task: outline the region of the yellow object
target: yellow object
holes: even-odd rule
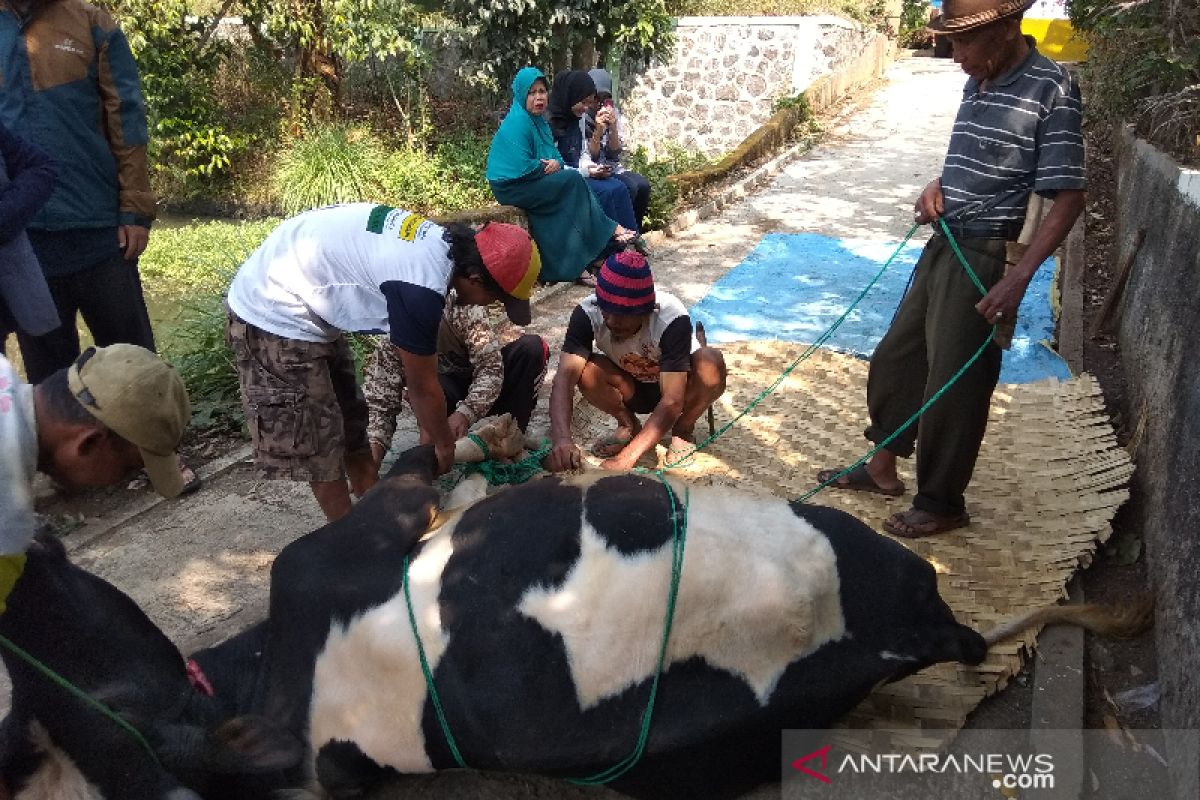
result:
[[[7,609],[7,599],[24,570],[26,563],[26,557],[24,553],[0,556],[0,615]]]
[[[1086,60],[1088,49],[1087,43],[1082,34],[1075,31],[1067,19],[1038,19],[1027,17],[1022,20],[1021,28],[1023,33],[1034,38],[1041,53],[1054,60],[1070,62]]]

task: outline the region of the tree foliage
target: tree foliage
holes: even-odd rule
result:
[[[463,76],[470,81],[498,89],[506,87],[517,70],[526,65],[537,65],[550,74],[570,65],[587,69],[603,61],[616,49],[627,63],[645,65],[673,45],[672,19],[663,0],[626,0],[622,2],[601,2],[589,0],[447,0],[442,11],[461,27],[457,45],[460,49]]]

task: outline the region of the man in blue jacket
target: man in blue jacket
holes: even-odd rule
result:
[[[29,224],[28,234],[51,290],[62,326],[41,337],[18,332],[27,375],[34,384],[72,363],[81,351],[75,318],[81,313],[97,344],[132,343],[154,350],[154,342],[137,269],[137,259],[147,245],[156,203],[150,188],[146,152],[148,129],[137,67],[125,37],[109,13],[79,0],[0,0],[0,122],[15,134],[53,154],[61,170],[54,194]]]

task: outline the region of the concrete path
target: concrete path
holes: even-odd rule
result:
[[[806,232],[898,242],[911,224],[912,203],[929,178],[938,173],[964,78],[957,66],[945,60],[913,58],[893,64],[882,87],[829,131],[824,144],[796,160],[759,191],[654,247],[652,264],[659,283],[690,305],[700,300],[716,280],[740,262],[766,232]],[[92,520],[65,539],[76,560],[128,592],[185,652],[216,642],[242,629],[265,615],[270,560],[285,544],[322,524],[316,505],[305,485],[259,481],[245,460],[232,459],[193,497],[151,504],[131,519],[122,519],[119,510]],[[536,306],[532,330],[544,336],[556,351],[572,308],[587,292],[574,286],[549,294]],[[545,402],[534,419],[533,428],[546,425]]]

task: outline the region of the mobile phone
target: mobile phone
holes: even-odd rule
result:
[[[603,102],[604,107],[609,108],[613,107],[613,102],[611,98],[609,99],[605,99]]]

